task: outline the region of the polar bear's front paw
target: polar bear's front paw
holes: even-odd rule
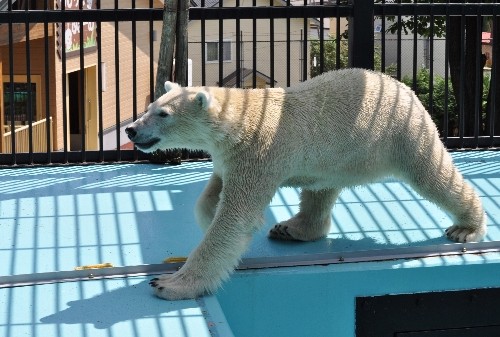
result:
[[[196,281],[193,280],[178,272],[170,275],[162,275],[157,278],[152,279],[149,284],[153,287],[156,295],[161,298],[171,300],[192,299],[201,295],[204,293],[204,288]]]
[[[450,240],[463,243],[468,242],[477,242],[482,240],[486,233],[486,227],[484,226],[473,228],[466,227],[462,227],[457,225],[453,225],[445,231],[446,235]]]

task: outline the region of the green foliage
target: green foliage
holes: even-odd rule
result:
[[[418,71],[415,91],[425,108],[429,111],[433,120],[436,124],[441,133],[444,129],[444,120],[445,112],[447,109],[450,134],[452,136],[456,134],[459,122],[458,119],[458,105],[453,90],[452,85],[450,80],[448,80],[448,88],[447,101],[445,100],[446,96],[446,84],[445,79],[438,75],[434,75],[433,84],[433,88],[432,105],[430,101],[430,73],[428,69],[423,68]],[[490,75],[484,75],[483,80],[482,105],[482,119],[486,119],[486,109],[488,98],[490,79]],[[413,79],[406,75],[401,81],[410,87],[413,85]]]
[[[482,108],[483,114],[485,114],[487,107],[488,100],[489,96],[490,86],[490,74],[484,74],[483,79],[483,83],[482,102]]]
[[[346,68],[348,65],[348,48],[347,41],[340,41],[340,63],[337,67],[337,43],[335,39],[329,40],[324,40],[324,72],[328,71],[341,68]],[[312,40],[310,43],[310,55],[311,67],[310,74],[311,78],[317,76],[321,73],[318,65],[314,66],[315,59],[317,64],[319,64],[320,60],[320,40]]]
[[[395,16],[386,16],[387,20],[392,23],[386,31],[394,34],[398,32],[399,28],[405,34],[414,33],[416,28],[417,33],[428,38],[432,35],[436,37],[441,37],[445,36],[446,28],[446,16],[435,16],[431,18],[430,16],[413,16],[401,17],[399,18]],[[401,0],[397,3],[429,3],[429,0]],[[433,3],[445,3],[450,0],[434,0]],[[381,3],[383,0],[375,0],[375,3]]]
[[[453,90],[452,85],[450,80],[448,80],[448,87],[447,102],[446,99],[446,84],[445,79],[438,75],[434,75],[433,84],[433,88],[432,105],[429,99],[430,97],[430,73],[428,69],[423,68],[418,71],[415,91],[425,108],[429,111],[433,120],[441,132],[444,128],[444,117],[446,109],[448,113],[449,126],[454,127],[458,125],[458,109],[457,104]],[[404,76],[402,82],[411,87],[413,83],[413,79],[408,76]]]
[[[419,35],[426,37],[430,37],[432,36],[440,38],[444,37],[446,34],[446,16],[433,16],[431,22],[431,16],[413,16],[401,17],[399,21],[397,16],[386,16],[387,20],[392,23],[386,31],[394,34],[400,29],[404,34],[415,33],[415,28]],[[430,3],[430,0],[400,0],[396,3]],[[450,3],[450,0],[433,0],[432,3]],[[483,0],[482,3],[491,3],[494,1],[488,0]],[[477,1],[464,1],[467,3],[477,3]],[[375,3],[382,3],[383,0],[375,0]],[[462,3],[462,1],[456,1],[456,3]],[[491,22],[491,18],[489,18],[487,22]]]
[[[340,46],[340,63],[337,67],[337,42],[334,38],[330,40],[324,40],[324,72],[336,69],[344,68],[348,68],[348,42],[345,40],[341,40],[339,44]],[[310,63],[311,61],[310,74],[311,78],[320,74],[320,68],[318,65],[320,61],[320,40],[312,40],[310,47]],[[375,48],[374,59],[374,69],[380,71],[381,69],[381,53],[379,48]],[[385,69],[385,73],[391,75],[395,74],[396,69],[396,65],[390,65]],[[316,59],[316,67],[314,64]]]

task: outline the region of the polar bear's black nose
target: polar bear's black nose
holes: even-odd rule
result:
[[[126,128],[125,131],[129,138],[130,139],[131,139],[136,136],[137,133],[133,127],[130,126]]]

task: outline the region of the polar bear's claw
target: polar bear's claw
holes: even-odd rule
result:
[[[464,243],[469,242],[478,242],[483,238],[486,233],[486,226],[478,227],[472,227],[474,228],[467,227],[463,227],[456,225],[454,225],[446,229],[445,233],[448,238],[453,241],[458,242]]]
[[[282,240],[296,240],[288,231],[288,227],[287,225],[283,225],[277,224],[269,231],[269,238],[273,239]]]
[[[186,277],[182,277],[185,275],[178,275],[176,273],[171,275],[161,275],[160,277],[152,279],[149,284],[154,288],[155,295],[161,298],[169,300],[191,299],[196,297],[204,293],[203,288],[193,282],[188,281]]]

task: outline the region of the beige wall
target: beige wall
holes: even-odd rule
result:
[[[34,116],[34,121],[45,118],[46,114],[46,109],[45,62],[45,39],[30,40],[30,72],[33,77],[39,76],[41,80],[40,86],[41,102],[38,106],[36,116]],[[27,73],[26,43],[23,42],[14,44],[13,49],[13,72],[15,76],[19,75],[24,77]],[[8,46],[2,46],[0,50],[1,75],[7,75],[10,81],[10,59]],[[55,92],[56,88],[56,84],[52,79],[54,75],[52,68],[50,74],[51,78],[49,82],[49,107],[51,112],[56,110]],[[49,36],[49,49],[48,51],[49,63],[51,67],[54,63],[54,54],[51,47],[54,43],[54,38]],[[3,119],[4,111],[3,102],[0,105],[0,112],[2,116],[1,124],[3,129],[4,120]],[[54,138],[55,132],[52,136]],[[0,100],[3,100],[3,96]]]
[[[133,117],[133,63],[132,22],[119,22],[118,27],[118,41],[119,45],[118,56],[118,70],[115,60],[115,22],[104,22],[101,26],[101,37],[102,61],[105,65],[106,71],[105,78],[106,90],[102,92],[102,114],[103,130],[117,125],[116,114],[117,109],[116,100],[117,94],[119,94],[120,114],[120,123]],[[137,97],[137,113],[143,112],[150,102],[150,87],[149,22],[137,22],[136,26],[137,32],[136,51]],[[57,96],[56,101],[57,126],[56,130],[57,142],[55,149],[60,149],[64,148],[63,139],[63,117],[62,76],[58,75],[55,79]],[[66,64],[66,73],[80,70],[80,60],[79,55],[67,57]],[[84,68],[98,66],[97,50],[84,53]],[[153,29],[158,31],[158,41],[154,42],[154,52],[153,59],[154,71],[152,75],[156,75],[156,64],[159,45],[159,35],[161,31],[161,22],[155,22]],[[114,0],[101,0],[101,9],[114,8]],[[55,74],[62,74],[62,61],[58,56],[55,61]],[[135,2],[137,8],[148,8],[149,0],[139,0]],[[131,1],[119,1],[120,8],[131,8]],[[154,1],[157,8],[163,6],[159,1]],[[117,90],[117,71],[120,83]],[[54,42],[54,55],[56,52],[56,47]]]
[[[38,75],[45,79],[45,56],[44,39],[38,39],[30,41],[30,73],[33,75]],[[13,50],[14,61],[13,63],[14,75],[27,75],[26,42],[22,42],[14,45]],[[8,46],[0,47],[1,52],[0,55],[2,66],[2,75],[10,75],[10,69],[9,50]],[[41,111],[37,111],[37,116],[34,117],[38,120],[45,117],[45,104],[42,104]],[[45,102],[46,89],[45,88],[45,82],[42,80],[40,91],[42,96],[43,102]],[[53,61],[53,56],[51,51],[49,51],[49,59]],[[54,91],[54,86],[49,89]],[[1,108],[3,112],[3,104]]]

